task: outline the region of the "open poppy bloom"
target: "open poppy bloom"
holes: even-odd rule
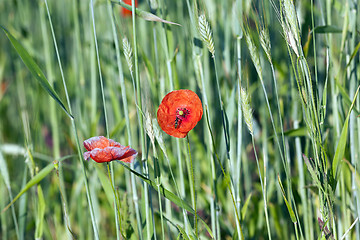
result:
[[[91,158],[98,163],[109,162],[113,160],[119,160],[127,163],[131,163],[137,155],[137,151],[133,149],[128,146],[126,147],[115,141],[102,136],[98,136],[87,139],[83,142],[84,146],[88,151],[83,154],[85,160]]]
[[[167,94],[163,99],[161,103],[157,112],[157,118],[159,125],[163,131],[172,136],[179,138],[185,138],[189,131],[193,129],[201,119],[203,114],[202,103],[197,94],[190,90],[176,90]]]
[[[129,10],[123,7],[122,6],[121,12],[122,16],[127,17],[125,16],[130,16],[132,15],[132,11]],[[132,3],[132,0],[123,0],[124,3],[130,5],[131,7]],[[135,0],[135,7],[139,6],[138,5],[138,0]]]

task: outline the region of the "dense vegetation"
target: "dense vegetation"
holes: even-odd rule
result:
[[[94,239],[249,239],[360,239],[359,161],[360,157],[360,102],[358,98],[360,2],[355,0],[293,1],[289,0],[231,0],[179,1],[150,0],[138,2],[136,15],[123,11],[124,2],[96,0],[30,1],[0,1],[0,210],[0,239]],[[157,110],[165,94],[178,89],[190,89],[198,95],[202,102],[203,117],[184,139],[167,135],[158,125]],[[101,163],[83,160],[83,141],[95,136],[104,136],[136,150],[138,155],[132,164],[116,161]],[[174,132],[183,124],[184,111],[182,107],[180,115],[174,116]]]

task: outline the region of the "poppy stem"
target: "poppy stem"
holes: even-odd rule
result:
[[[212,142],[214,152],[218,163],[221,169],[225,179],[227,187],[228,187],[232,200],[234,207],[234,211],[236,216],[237,224],[238,227],[240,231],[240,239],[243,240],[244,238],[240,222],[240,218],[239,213],[234,196],[230,174],[227,172],[225,172],[225,170],[221,162],[216,150],[216,147],[214,137],[211,128],[209,127],[210,125],[208,112],[207,105],[205,105],[205,112],[206,120],[208,124],[210,135]]]
[[[122,238],[126,239],[121,229],[122,229],[120,213],[120,210],[117,203],[119,202],[118,195],[116,193],[114,185],[112,180],[110,166],[109,162],[106,163],[107,167],[109,179],[111,184],[114,195],[114,209],[115,207],[117,211],[114,212],[116,212],[119,223],[120,230],[119,228],[119,230],[121,234]]]
[[[196,198],[195,181],[194,174],[194,170],[193,163],[191,155],[190,144],[188,135],[186,136],[188,149],[189,157],[189,164],[191,181],[190,188],[191,186],[192,195],[191,193],[194,211],[195,227],[195,235],[197,239],[198,237],[198,222],[197,211]]]

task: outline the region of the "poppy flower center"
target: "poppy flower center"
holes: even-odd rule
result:
[[[188,109],[184,108],[179,108],[178,110],[177,108],[176,115],[175,123],[174,125],[175,129],[179,128],[182,122],[190,112]]]
[[[184,108],[181,108],[177,109],[177,112],[176,117],[181,119],[181,120],[185,119],[188,114],[189,116],[190,111],[188,109]]]

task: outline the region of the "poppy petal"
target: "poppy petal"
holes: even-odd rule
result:
[[[113,159],[112,158],[111,152],[106,149],[103,149],[98,148],[94,149],[90,152],[91,156],[91,158],[95,161],[99,163],[105,162],[109,162]]]
[[[115,141],[111,139],[108,139],[102,136],[93,137],[88,139],[84,141],[84,146],[88,151],[83,154],[85,160],[88,160],[90,158],[99,163],[105,162],[109,162],[114,160],[118,160],[129,163],[133,161],[137,155],[137,151],[133,149],[128,146],[126,147]]]
[[[102,136],[97,136],[88,139],[84,141],[84,147],[89,151],[90,151],[96,148],[104,148],[109,146],[109,141],[106,137]]]
[[[181,138],[186,137],[187,133],[194,128],[201,119],[203,114],[202,103],[197,94],[190,90],[183,89],[181,90],[176,90],[169,93],[164,97],[159,107],[157,114],[157,118],[159,125],[163,131],[170,135],[174,137]]]
[[[135,158],[138,154],[134,149],[130,148],[128,148],[128,149],[124,155],[123,156],[121,160],[122,161],[127,163],[131,163]]]
[[[83,155],[84,159],[87,160],[91,157],[91,156],[90,152],[85,152]]]

